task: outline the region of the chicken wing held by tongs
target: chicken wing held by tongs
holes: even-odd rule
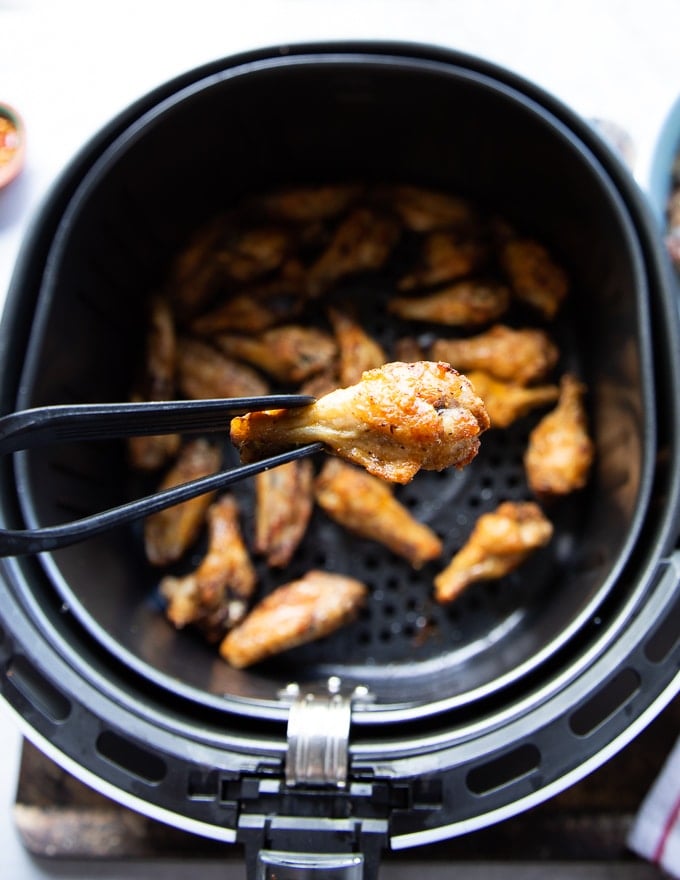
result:
[[[311,405],[295,411],[275,410],[250,413],[231,422],[231,437],[244,462],[255,461],[266,455],[305,443],[322,442],[331,453],[361,465],[370,473],[392,482],[408,483],[420,469],[441,470],[451,466],[462,468],[474,458],[479,448],[479,435],[490,426],[486,408],[467,379],[447,364],[422,361],[414,363],[393,362],[365,372],[360,382],[355,385],[334,390]]]

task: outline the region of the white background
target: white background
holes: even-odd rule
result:
[[[82,144],[113,116],[148,90],[181,72],[215,58],[258,47],[319,39],[388,38],[445,45],[496,62],[538,84],[587,118],[606,118],[623,127],[632,136],[636,153],[634,172],[644,186],[658,135],[680,89],[680,0],[431,0],[183,0],[116,0],[0,0],[0,100],[14,105],[24,117],[28,133],[27,165],[22,176],[0,195],[0,306],[4,299],[16,255],[29,222],[55,178]],[[0,879],[93,877],[93,866],[35,864],[24,852],[13,830],[11,815],[20,737],[16,720],[0,708]],[[154,870],[129,863],[96,869],[97,876],[130,880],[163,876],[167,880],[190,875],[191,866],[159,866]],[[214,866],[201,868],[202,879],[241,876],[241,872]],[[569,876],[610,877],[608,865],[593,869],[572,868]],[[497,876],[472,866],[455,871],[465,877]],[[623,877],[620,866],[611,866],[611,876]],[[423,872],[424,876],[445,876],[449,871]]]

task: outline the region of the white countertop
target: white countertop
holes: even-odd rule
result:
[[[177,74],[208,61],[245,50],[276,44],[335,39],[395,39],[436,44],[461,50],[500,64],[543,87],[586,118],[606,118],[625,128],[633,140],[636,155],[634,173],[644,185],[657,136],[680,90],[680,0],[440,0],[191,0],[118,0],[114,3],[79,0],[0,0],[0,97],[22,113],[29,133],[26,170],[0,197],[0,307],[5,296],[17,252],[29,222],[55,179],[82,144],[112,117],[138,97]],[[0,876],[5,880],[89,877],[92,866],[65,863],[53,866],[37,865],[25,853],[14,831],[11,816],[20,740],[19,727],[11,715],[0,709],[0,842]],[[191,865],[144,867],[129,862],[96,869],[99,876],[132,880],[162,876],[167,880],[186,875]],[[204,879],[228,876],[221,866],[200,868]],[[465,877],[489,877],[472,866],[459,871]]]

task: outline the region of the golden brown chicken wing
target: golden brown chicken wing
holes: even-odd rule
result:
[[[555,385],[544,385],[527,387],[514,383],[501,381],[480,370],[473,370],[466,374],[476,392],[482,399],[487,410],[492,428],[505,428],[535,408],[554,402],[559,397],[559,387]]]
[[[536,309],[547,319],[554,318],[569,289],[568,277],[562,267],[555,262],[546,248],[540,243],[532,239],[522,238],[510,238],[501,244],[499,256],[501,264],[507,275],[514,293],[522,301]]]
[[[397,185],[386,190],[386,194],[392,206],[408,229],[418,232],[425,232],[452,227],[457,228],[474,226],[477,222],[477,212],[469,201],[463,198],[445,193],[408,185]]]
[[[188,337],[184,337],[179,340],[178,353],[178,371],[177,382],[179,390],[183,396],[193,399],[223,398],[247,396],[256,396],[267,394],[269,390],[268,383],[258,372],[248,365],[227,356],[206,342]]]
[[[520,385],[526,385],[544,378],[558,361],[559,351],[545,331],[532,328],[513,329],[498,323],[484,333],[471,337],[452,339],[436,339],[429,350],[432,359],[446,361],[460,371],[481,370],[500,380],[513,382]]]
[[[346,310],[330,307],[328,311],[329,318],[338,346],[339,353],[338,366],[339,385],[346,386],[357,383],[365,370],[373,369],[379,367],[389,359],[380,344],[372,338],[353,316]]]
[[[589,435],[583,399],[586,389],[573,375],[567,374],[561,379],[559,400],[556,408],[543,417],[530,434],[524,461],[529,486],[538,496],[551,496],[564,495],[581,488],[586,484],[594,455],[594,445]]]
[[[324,331],[316,328],[290,324],[272,328],[260,334],[252,336],[232,334],[219,334],[214,337],[215,344],[228,356],[243,360],[261,369],[276,379],[283,382],[300,382],[330,366],[337,355],[337,345],[332,336]]]
[[[131,396],[132,401],[160,401],[174,398],[177,348],[174,318],[168,301],[164,296],[157,295],[151,298],[149,310],[148,327],[142,377],[138,389]],[[177,434],[131,437],[128,441],[128,457],[133,468],[140,470],[157,470],[175,456],[179,450],[181,439]]]
[[[501,503],[495,511],[480,516],[468,540],[452,559],[448,566],[434,578],[435,598],[442,603],[448,603],[457,597],[470,584],[477,581],[501,578],[518,567],[535,550],[547,544],[552,537],[553,527],[538,505],[532,502],[508,502]]]
[[[315,296],[325,291],[341,279],[349,275],[376,270],[383,267],[397,242],[400,234],[400,227],[396,219],[388,214],[380,212],[368,207],[359,207],[350,212],[338,225],[328,246],[310,267],[307,274],[307,289],[310,295]]]
[[[255,606],[242,623],[227,634],[220,647],[221,656],[233,667],[242,668],[259,662],[275,654],[326,636],[355,619],[366,601],[367,589],[360,581],[344,576],[313,569],[302,578],[278,587]]]
[[[198,627],[210,641],[218,641],[230,629],[245,617],[256,582],[256,574],[241,533],[237,501],[230,495],[225,495],[210,505],[207,511],[208,535],[208,548],[205,556],[196,570],[182,577],[167,576],[161,580],[160,592],[168,602],[166,614],[175,627],[180,628],[190,624]]]
[[[497,319],[507,310],[510,300],[510,292],[507,286],[498,282],[479,279],[465,279],[454,283],[431,294],[406,297],[394,297],[389,301],[388,308],[389,312],[405,320],[425,321],[453,326],[478,325]]]
[[[193,314],[200,310],[220,288],[224,283],[224,274],[215,256],[229,221],[224,215],[220,215],[197,229],[173,260],[169,270],[168,285],[169,295],[178,313],[182,317]]]
[[[355,385],[335,390],[310,406],[294,410],[277,410],[251,413],[231,421],[231,437],[244,462],[257,460],[267,455],[302,444],[319,441],[337,455],[361,465],[371,473],[392,482],[407,483],[420,469],[439,470],[453,466],[461,469],[473,459],[479,449],[479,435],[489,426],[488,417],[482,401],[472,389],[470,382],[447,364],[428,362],[406,363],[394,362],[364,373],[360,382]]]
[[[383,480],[338,459],[328,459],[315,482],[315,498],[320,507],[336,522],[361,537],[381,543],[398,555],[408,560],[414,568],[419,568],[426,562],[436,558],[442,553],[442,542],[431,528],[415,519],[404,505],[395,497],[392,486]]]
[[[487,243],[480,238],[456,231],[448,230],[431,232],[424,237],[419,263],[415,268],[400,278],[397,285],[400,290],[408,291],[452,281],[479,270],[486,260],[489,250]]]
[[[327,184],[292,187],[279,190],[255,199],[255,205],[273,218],[296,222],[306,222],[329,219],[338,215],[347,209],[362,193],[363,187],[357,184]]]
[[[309,459],[291,462],[263,472],[255,477],[256,514],[255,519],[255,550],[266,557],[267,563],[273,567],[283,567],[288,564],[305,533],[313,510],[313,467]]]
[[[192,544],[197,537],[203,525],[206,511],[215,493],[207,493],[151,515],[145,521],[144,527],[145,549],[148,560],[154,565],[165,565],[178,560]],[[173,487],[216,472],[221,464],[220,451],[203,439],[199,438],[191,441],[184,446],[178,458],[161,483],[159,490]]]

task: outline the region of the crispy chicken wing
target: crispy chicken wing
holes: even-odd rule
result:
[[[499,256],[501,264],[507,275],[514,293],[521,300],[536,309],[547,319],[554,318],[562,302],[568,294],[569,284],[565,271],[554,261],[546,248],[536,240],[524,238],[510,238],[501,244]]]
[[[510,292],[507,286],[498,282],[479,279],[464,279],[456,282],[431,294],[406,297],[394,297],[389,301],[388,311],[405,320],[428,321],[452,326],[459,325],[478,325],[497,319],[507,310],[510,300]]]
[[[538,495],[564,495],[581,488],[586,484],[594,455],[594,445],[589,435],[583,399],[586,389],[574,376],[567,374],[561,379],[559,400],[556,408],[543,417],[530,434],[524,461],[529,487]]]
[[[214,496],[214,492],[205,494],[153,514],[146,519],[144,526],[145,549],[148,560],[154,565],[160,566],[168,564],[180,558],[196,539],[203,525],[206,511]],[[159,490],[173,487],[216,472],[221,464],[221,456],[219,450],[200,437],[191,441],[184,446],[178,458],[161,483]]]
[[[433,231],[423,238],[419,264],[412,270],[400,278],[397,285],[400,290],[407,291],[452,281],[478,270],[486,260],[489,251],[487,243],[480,238],[456,231]]]
[[[290,324],[272,328],[258,335],[250,336],[231,334],[219,334],[213,339],[225,355],[243,360],[259,368],[280,382],[300,382],[325,369],[332,364],[337,354],[337,346],[332,336],[324,331],[316,328]]]
[[[528,414],[531,410],[555,401],[559,395],[559,389],[557,385],[524,386],[496,379],[484,371],[474,370],[466,373],[476,392],[482,399],[487,410],[492,428],[506,428],[516,420]]]
[[[326,636],[355,619],[366,601],[367,589],[360,581],[344,576],[313,569],[302,578],[278,587],[255,606],[242,623],[227,634],[220,647],[221,656],[233,667],[242,668],[259,662],[275,654]]]
[[[460,371],[481,370],[500,380],[513,382],[520,385],[526,385],[545,377],[557,362],[559,353],[557,348],[544,331],[532,328],[514,329],[498,323],[483,333],[472,337],[453,339],[436,339],[429,350],[432,359],[446,361]]]
[[[329,318],[338,345],[339,353],[338,371],[339,375],[339,385],[346,386],[357,383],[365,370],[377,368],[386,362],[388,358],[382,346],[368,334],[355,318],[346,310],[330,307],[328,311]]]
[[[172,399],[174,395],[175,377],[177,358],[177,346],[174,319],[170,305],[165,297],[158,295],[152,298],[150,303],[143,371],[138,390],[131,395],[132,401],[160,401]],[[128,439],[128,457],[133,468],[140,470],[157,470],[175,456],[179,450],[181,439],[177,434],[160,435],[133,437]]]
[[[273,218],[296,222],[308,222],[333,218],[347,209],[362,193],[363,187],[357,184],[328,184],[291,187],[279,190],[263,196],[255,200],[256,206]]]
[[[480,516],[468,540],[453,558],[447,567],[434,578],[435,598],[443,604],[453,600],[470,584],[477,581],[501,578],[518,567],[533,551],[547,544],[552,537],[553,527],[538,505],[532,502],[508,502],[501,503],[495,511]]]
[[[255,550],[266,557],[267,563],[273,567],[283,567],[288,564],[305,533],[313,510],[313,467],[309,459],[291,462],[258,474],[255,478],[256,510],[255,525]]]
[[[231,437],[244,462],[257,460],[267,455],[306,443],[320,441],[333,453],[363,466],[370,472],[389,481],[408,483],[419,469],[440,470],[452,466],[462,468],[472,460],[478,451],[480,434],[489,426],[488,417],[482,402],[473,390],[468,380],[446,364],[429,362],[406,363],[394,362],[364,373],[360,382],[355,385],[335,390],[310,406],[294,410],[277,410],[251,413],[231,421]]]
[[[320,507],[336,522],[361,537],[381,543],[398,555],[408,560],[414,568],[419,568],[426,562],[436,558],[442,553],[442,542],[431,528],[415,519],[408,510],[394,495],[393,487],[385,481],[341,460],[333,458],[328,460],[315,481],[315,498]]]
[[[367,207],[359,207],[350,212],[338,225],[328,246],[310,267],[307,274],[307,289],[310,295],[316,296],[331,287],[340,279],[353,274],[380,269],[386,262],[398,240],[400,233],[400,227],[396,219],[390,215]]]
[[[206,342],[188,337],[182,337],[178,347],[178,388],[183,396],[194,399],[225,398],[247,396],[256,396],[267,394],[269,389],[268,383],[258,372],[248,365],[227,356]]]
[[[223,495],[207,509],[208,537],[208,548],[205,556],[196,570],[182,577],[167,576],[161,580],[160,592],[168,602],[166,615],[178,629],[190,624],[198,627],[210,641],[218,641],[230,629],[245,617],[256,582],[256,574],[241,533],[237,501],[230,495]]]
[[[477,212],[469,201],[457,196],[408,185],[398,185],[387,189],[387,195],[394,209],[408,229],[418,232],[425,232],[452,227],[458,228],[474,226],[477,221]]]

